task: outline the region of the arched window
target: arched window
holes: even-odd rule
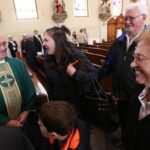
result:
[[[16,12],[16,15],[17,19],[37,19],[38,17],[36,5],[36,1],[34,0],[14,0],[14,4]]]

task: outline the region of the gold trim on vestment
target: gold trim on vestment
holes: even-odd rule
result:
[[[16,119],[20,113],[21,109],[21,105],[22,101],[20,91],[18,85],[16,81],[16,79],[8,62],[6,62],[1,64],[0,65],[0,87],[3,95],[7,110],[8,115],[10,119]]]

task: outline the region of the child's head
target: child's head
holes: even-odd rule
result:
[[[72,105],[65,101],[50,101],[50,102],[43,104],[41,108],[40,107],[39,118],[39,123],[42,134],[47,137],[50,137],[51,132],[52,133],[56,133],[62,136],[64,136],[68,134],[72,129],[73,128],[75,123],[76,113]]]

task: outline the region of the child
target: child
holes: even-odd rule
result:
[[[49,138],[49,141],[52,145],[54,149],[55,150],[69,150],[67,149],[76,150],[90,150],[90,136],[89,131],[85,123],[82,121],[76,118],[76,113],[72,105],[65,101],[50,101],[50,102],[43,104],[41,108],[40,107],[39,118],[39,123],[38,121],[41,131],[41,132],[45,137]]]

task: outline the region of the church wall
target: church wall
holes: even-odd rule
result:
[[[32,34],[34,29],[38,29],[42,35],[45,30],[46,29],[55,25],[62,25],[60,24],[56,24],[52,19],[53,10],[52,3],[53,0],[36,0],[37,2],[37,7],[38,11],[39,19],[33,19],[17,20],[16,17],[14,9],[13,0],[1,0],[0,3],[1,18],[0,25],[0,31],[4,33],[6,37],[10,34],[19,42],[25,32],[27,34]],[[74,17],[73,14],[73,0],[64,0],[66,5],[66,11],[68,15],[68,17],[63,24],[70,28],[72,32],[73,31],[79,32],[80,27],[81,28],[87,28],[90,43],[94,40],[100,41],[103,39],[107,39],[107,21],[101,21],[99,17],[98,18],[99,8],[101,1],[95,0],[88,0],[88,6],[89,16],[87,17]],[[125,0],[127,1],[122,1],[124,2],[123,6],[126,6],[129,2],[131,0]],[[150,7],[150,0],[148,0],[148,6]],[[148,23],[149,18],[148,16],[147,23]],[[150,13],[150,9],[149,10],[149,15]]]

